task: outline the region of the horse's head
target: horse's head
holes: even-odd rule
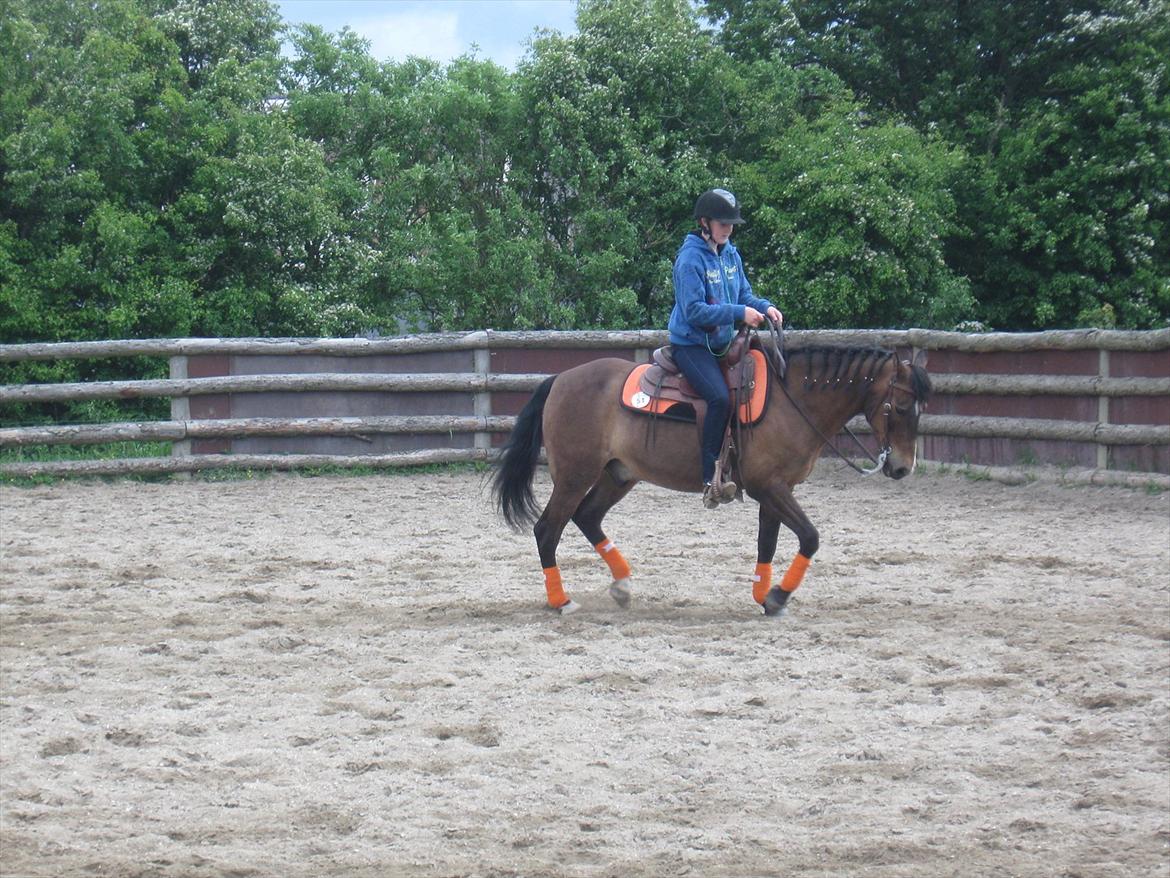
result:
[[[912,472],[916,464],[917,441],[919,417],[929,398],[931,391],[931,382],[925,368],[926,352],[921,350],[914,358],[913,362],[892,355],[874,382],[865,406],[865,415],[879,444],[883,475],[900,480]]]

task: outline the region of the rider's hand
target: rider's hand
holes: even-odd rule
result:
[[[779,324],[783,324],[783,314],[775,307],[773,306],[768,309],[767,314],[768,318],[773,322]]]
[[[749,306],[745,306],[744,321],[748,326],[757,327],[763,322],[764,316],[761,312]]]

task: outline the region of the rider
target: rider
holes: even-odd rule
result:
[[[718,187],[705,192],[696,200],[693,215],[699,226],[686,235],[676,257],[673,270],[675,302],[668,325],[675,363],[707,404],[707,414],[703,425],[701,454],[704,504],[708,509],[733,499],[736,489],[735,483],[726,482],[721,490],[712,484],[730,407],[729,391],[718,363],[730,346],[736,321],[755,327],[761,324],[766,316],[778,324],[783,319],[780,311],[767,300],[754,296],[739,254],[729,240],[735,225],[744,222],[734,194]]]

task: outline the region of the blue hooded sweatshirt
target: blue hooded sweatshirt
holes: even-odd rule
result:
[[[743,320],[748,305],[765,314],[773,303],[755,296],[744,271],[742,261],[730,240],[715,254],[700,233],[692,232],[685,237],[675,260],[673,274],[675,302],[668,324],[670,343],[682,345],[706,345],[715,355],[722,355],[732,340],[734,323]]]

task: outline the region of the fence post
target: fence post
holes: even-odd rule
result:
[[[477,375],[486,378],[491,372],[491,357],[490,343],[486,335],[481,346],[477,346],[474,350],[474,368]],[[485,389],[475,394],[474,401],[474,414],[477,418],[488,419],[492,414],[491,391],[487,390],[485,380]],[[477,431],[474,436],[473,445],[475,449],[491,449],[492,435],[485,431]]]
[[[1098,408],[1097,419],[1099,426],[1110,423],[1109,397],[1103,394],[1098,397]],[[1102,379],[1110,378],[1110,351],[1103,347],[1099,351],[1099,363],[1098,376]],[[1098,442],[1096,466],[1100,470],[1105,470],[1109,468],[1109,446]]]
[[[190,398],[185,396],[172,397],[170,402],[171,420],[185,423],[189,421],[191,416],[190,407]],[[169,374],[171,379],[188,379],[188,357],[183,355],[169,357]],[[192,444],[190,439],[172,442],[171,457],[189,457],[192,453]],[[177,475],[181,479],[191,479],[191,473],[184,473]]]
[[[925,438],[920,431],[916,438],[916,455],[915,460],[920,461],[925,460]],[[922,349],[912,345],[910,352],[910,362],[914,363],[918,355]],[[929,361],[927,365],[929,368]]]
[[[184,396],[180,397],[172,397],[170,403],[170,414],[171,420],[185,422],[190,420],[190,397]],[[188,378],[188,359],[186,355],[169,357],[169,378],[183,380]],[[191,455],[191,440],[186,440],[173,442],[171,454],[174,457],[186,457]]]

